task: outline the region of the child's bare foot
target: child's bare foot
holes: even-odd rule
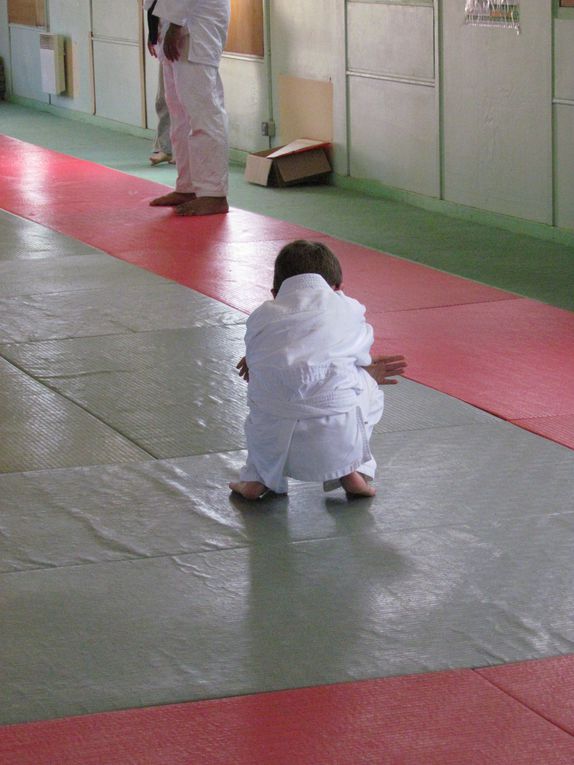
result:
[[[370,485],[361,473],[356,471],[345,476],[340,479],[342,486],[348,495],[368,497],[375,496],[376,492],[375,488]]]
[[[229,488],[234,492],[249,500],[256,500],[264,496],[269,490],[263,483],[255,481],[240,481],[238,482],[233,482],[229,483]]]
[[[196,197],[195,193],[186,193],[174,191],[154,199],[150,202],[150,206],[166,206],[177,207],[183,204],[194,200]]]

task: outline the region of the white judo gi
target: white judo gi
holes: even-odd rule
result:
[[[357,470],[370,479],[374,477],[376,466],[369,443],[373,428],[382,416],[384,397],[376,382],[363,367],[371,363],[370,351],[373,341],[373,328],[365,321],[365,307],[340,291],[334,291],[319,274],[304,274],[285,279],[275,299],[264,303],[248,317],[245,341],[247,366],[249,370],[248,396],[249,414],[245,424],[248,458],[240,476],[241,481],[258,481],[279,494],[287,491],[287,476],[304,481],[323,481],[327,490],[339,485],[339,478]]]
[[[171,119],[171,140],[178,173],[175,190],[182,193],[194,193],[199,197],[226,197],[228,190],[228,120],[224,105],[223,87],[218,69],[227,34],[230,10],[230,0],[158,0],[152,14],[160,18],[160,39],[158,47],[158,56],[162,62],[164,77],[165,96]],[[170,22],[183,27],[178,61],[168,61],[163,54],[162,41]]]

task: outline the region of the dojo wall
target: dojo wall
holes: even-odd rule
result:
[[[458,0],[444,0],[444,13],[444,197],[471,206],[551,224],[552,218],[552,25],[550,0],[520,0],[521,35],[506,30],[459,25],[454,17]]]
[[[269,60],[229,55],[222,63],[233,148],[256,151],[269,144],[260,134],[260,122],[278,116],[278,79],[281,74],[333,82],[335,172],[422,197],[574,230],[574,10],[554,13],[554,0],[520,0],[522,32],[464,26],[464,0],[312,0],[271,0],[269,14]],[[41,92],[37,30],[13,25],[7,33],[7,0],[0,0],[0,53],[6,62],[13,95],[138,127],[155,127],[154,99],[158,65],[146,55],[142,66],[140,0],[48,0],[49,29],[67,36],[72,88],[68,95],[51,97]]]
[[[554,38],[555,46],[555,75],[553,115],[556,154],[555,165],[555,213],[557,226],[570,229],[574,228],[574,9],[571,9],[568,17],[556,19]]]

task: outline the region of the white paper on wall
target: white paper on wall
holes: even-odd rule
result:
[[[520,0],[466,0],[465,9],[465,23],[473,25],[503,27],[513,29],[518,32],[520,31],[519,6]]]

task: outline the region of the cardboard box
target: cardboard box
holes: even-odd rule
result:
[[[326,142],[309,139],[298,139],[282,147],[248,155],[245,171],[245,179],[249,182],[265,186],[288,186],[304,182],[315,181],[331,172],[331,165],[326,151],[330,144]]]

